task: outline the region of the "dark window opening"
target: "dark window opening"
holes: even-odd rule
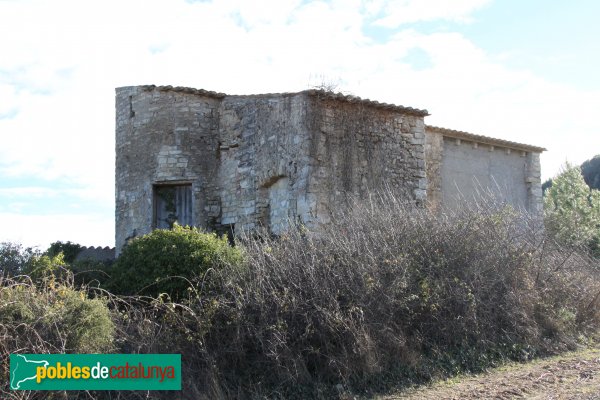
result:
[[[129,96],[129,102],[130,114],[130,118],[133,118],[135,115],[135,111],[133,110],[132,97],[134,96]]]
[[[216,230],[218,235],[221,236],[226,235],[229,243],[232,246],[236,245],[235,244],[235,224],[228,224],[224,225],[220,225]]]
[[[192,207],[192,187],[190,183],[185,185],[155,185],[153,198],[154,212],[153,227],[156,229],[171,229],[176,221],[180,226],[193,226]]]

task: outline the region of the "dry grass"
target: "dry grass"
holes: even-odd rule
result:
[[[509,359],[522,360],[571,348],[597,334],[600,323],[600,283],[598,261],[560,248],[543,235],[539,222],[512,210],[488,204],[458,213],[437,215],[408,204],[388,193],[366,201],[351,200],[318,235],[308,234],[301,226],[278,238],[246,238],[242,240],[245,262],[218,270],[209,270],[189,297],[175,304],[164,298],[120,297],[106,294],[116,328],[115,339],[116,352],[182,353],[184,397],[188,398],[335,398],[349,392],[367,395],[407,384],[466,371],[478,371]],[[107,398],[171,398],[169,393],[101,393]],[[9,345],[2,347],[3,356],[24,349]],[[49,352],[49,348],[37,348],[38,352]]]
[[[557,356],[540,359],[527,363],[514,363],[476,375],[462,375],[448,380],[436,382],[431,385],[412,388],[390,395],[376,397],[380,400],[438,400],[443,399],[454,400],[503,399],[523,398],[545,400],[565,400],[569,399],[590,400],[600,398],[600,349],[596,347],[568,353]]]

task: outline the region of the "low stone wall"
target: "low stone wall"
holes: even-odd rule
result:
[[[115,248],[105,247],[104,248],[99,246],[97,247],[90,246],[90,247],[83,246],[75,258],[75,261],[87,261],[110,262],[115,259]]]

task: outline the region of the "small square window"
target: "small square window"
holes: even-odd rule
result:
[[[176,221],[181,226],[193,226],[192,205],[192,187],[190,183],[183,185],[154,185],[153,204],[154,210],[153,227],[156,229],[170,229]]]

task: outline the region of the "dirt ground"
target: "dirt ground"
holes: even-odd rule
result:
[[[600,400],[600,347],[595,348],[551,358],[539,360],[525,364],[513,364],[478,375],[460,377],[450,380],[435,383],[429,386],[406,390],[394,395],[382,397],[378,400],[394,400],[407,399],[411,400],[474,399],[524,399],[547,400],[569,399],[586,400]]]

